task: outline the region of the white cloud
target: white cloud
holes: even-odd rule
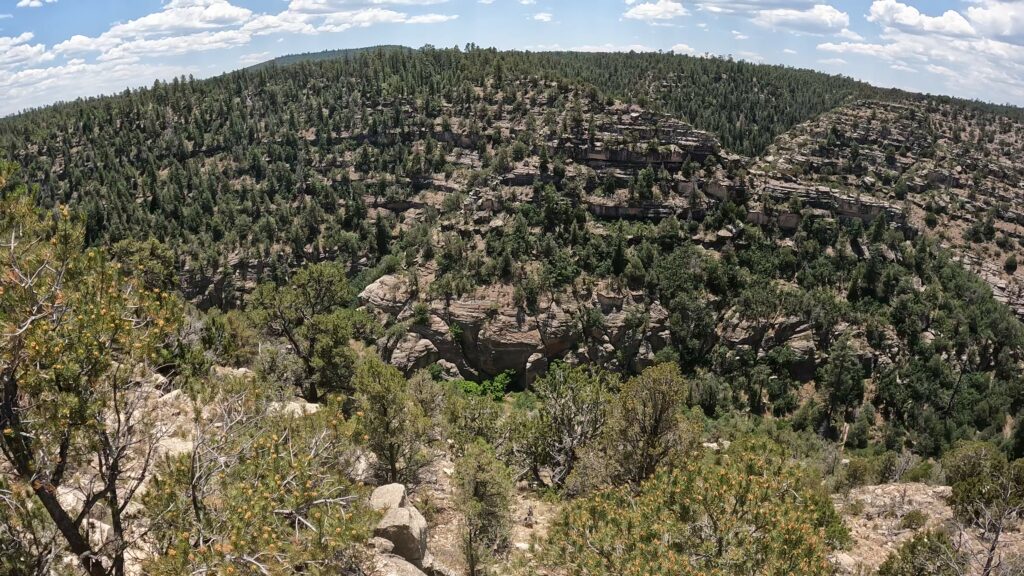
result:
[[[798,54],[798,52],[797,51],[792,49],[786,48],[787,49],[783,49],[783,52],[787,54],[794,55]]]
[[[31,32],[25,32],[13,37],[0,37],[0,70],[7,74],[13,68],[45,62],[53,59],[53,55],[47,52],[45,45],[28,43],[35,37]]]
[[[681,3],[671,0],[659,0],[656,2],[648,2],[634,5],[623,14],[624,18],[646,21],[658,21],[669,20],[689,14]],[[633,3],[627,1],[627,5]]]
[[[920,30],[909,32],[896,28],[889,28],[883,31],[879,42],[827,42],[818,45],[818,49],[825,52],[874,58],[887,63],[891,66],[912,67],[935,75],[933,83],[927,85],[927,90],[952,92],[960,95],[990,100],[1022,102],[1021,96],[1024,92],[1024,51],[1020,46],[989,38],[952,36],[941,32],[926,33]]]
[[[607,43],[599,45],[587,45],[577,46],[567,49],[571,51],[582,52],[650,52],[656,51],[648,46],[637,44],[619,45]]]
[[[211,32],[202,32],[180,36],[174,36],[158,38],[142,38],[124,42],[104,52],[96,60],[101,61],[135,61],[144,57],[160,57],[175,56],[187,53],[229,48],[247,44],[252,37],[244,31],[234,29]]]
[[[968,7],[967,12],[967,18],[976,30],[985,35],[1017,44],[1024,45],[1024,1],[1018,0],[977,0],[981,5]]]
[[[748,35],[737,30],[732,30],[731,33],[734,39],[737,40],[745,40],[750,39]]]
[[[22,8],[37,8],[42,6],[45,4],[49,4],[57,2],[57,0],[19,0],[15,7]]]
[[[828,58],[826,59],[822,59],[818,61],[819,63],[832,66],[840,66],[848,64],[847,61],[841,58]]]
[[[553,14],[546,12],[541,12],[533,15],[533,20],[544,22],[551,22],[553,18]]]
[[[864,40],[864,37],[852,30],[848,28],[844,28],[836,35],[845,39],[859,42]]]
[[[769,28],[784,28],[804,32],[819,34],[834,32],[847,28],[850,21],[848,14],[839,10],[832,6],[823,4],[818,4],[808,9],[799,9],[783,8],[758,11],[752,19],[756,24]]]
[[[519,3],[523,5],[532,5],[536,4],[536,0],[519,0]]]
[[[151,82],[155,78],[169,78],[191,72],[187,67],[152,64],[112,62],[90,64],[81,59],[73,59],[64,64],[45,68],[29,68],[7,75],[0,75],[0,93],[5,95],[0,113],[8,113],[61,99],[71,99],[121,91],[128,87]]]
[[[821,2],[818,0],[715,0],[701,0],[696,2],[696,6],[702,11],[719,14],[755,14],[764,10],[783,9],[808,9]]]
[[[894,0],[875,0],[871,5],[867,19],[872,22],[877,22],[885,26],[913,32],[932,32],[953,35],[971,36],[975,34],[974,28],[961,14],[953,10],[949,10],[937,17],[927,16],[914,7]]]
[[[670,50],[677,54],[695,54],[696,52],[693,48],[686,44],[680,43],[672,46]]]
[[[188,52],[187,46],[173,46],[175,38],[184,42],[198,40],[195,50],[207,50],[206,39],[216,36],[213,31],[225,31],[231,34],[221,34],[219,38],[234,38],[233,44],[248,42],[248,33],[234,28],[245,24],[254,16],[250,10],[232,5],[226,0],[173,0],[164,5],[163,10],[132,20],[114,25],[104,33],[96,37],[76,35],[54,46],[54,52],[61,54],[79,54],[89,52],[101,52],[106,59],[137,57],[132,51],[137,48],[143,53],[150,53],[155,46],[169,45],[178,53]]]

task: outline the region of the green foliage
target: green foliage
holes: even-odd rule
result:
[[[298,417],[268,410],[267,398],[254,390],[253,382],[242,383],[206,404],[220,428],[201,422],[197,452],[174,457],[162,462],[144,499],[145,509],[163,511],[154,518],[150,535],[156,554],[145,561],[144,572],[156,576],[168,576],[206,571],[224,574],[346,574],[359,568],[364,545],[378,516],[366,507],[367,490],[351,480],[357,453],[352,443],[353,425],[345,421],[336,405],[323,406],[317,413]]]
[[[256,356],[259,345],[259,335],[253,326],[248,316],[241,312],[233,310],[223,313],[217,310],[212,310],[207,316],[203,324],[201,337],[200,341],[205,349],[214,357],[219,364],[238,367],[244,367],[250,365]]]
[[[488,564],[493,555],[507,547],[511,531],[512,482],[508,469],[495,455],[493,448],[483,441],[478,439],[467,446],[465,453],[455,463],[455,490],[456,506],[463,520],[462,537],[462,548],[468,567],[468,576],[475,576],[482,573],[482,568]]]
[[[353,297],[344,268],[331,262],[306,266],[286,285],[262,284],[251,296],[250,310],[255,322],[263,327],[269,335],[282,338],[289,347],[289,353],[295,355],[303,365],[305,375],[299,385],[304,397],[316,402],[324,392],[343,392],[351,390],[350,383],[355,356],[349,344],[363,320],[359,313],[348,308]]]
[[[162,291],[173,291],[179,287],[175,277],[175,255],[169,247],[158,240],[151,238],[143,242],[131,239],[123,240],[113,245],[110,249],[110,256],[137,277],[147,289],[158,289]]]
[[[913,509],[909,511],[900,519],[899,526],[902,529],[917,530],[924,527],[927,524],[928,518],[927,514],[918,509]]]
[[[949,535],[944,532],[925,531],[915,535],[904,543],[886,559],[878,569],[877,576],[918,576],[923,574],[938,576],[960,576],[969,564],[955,549]]]
[[[570,575],[597,574],[643,575],[650,574],[796,574],[816,575],[829,572],[830,529],[842,526],[827,496],[806,488],[808,484],[800,469],[780,455],[780,449],[763,443],[737,447],[717,458],[689,459],[678,468],[657,473],[634,494],[627,488],[610,489],[569,503],[551,526],[544,557]]]
[[[828,360],[818,372],[816,384],[827,393],[829,413],[839,421],[833,425],[844,422],[848,413],[862,403],[864,394],[864,374],[859,360],[848,339],[842,339],[831,348]]]
[[[385,364],[376,356],[368,355],[357,363],[353,380],[357,410],[356,424],[361,440],[377,456],[380,477],[387,483],[413,481],[423,463],[423,449],[429,423],[420,405],[409,391],[408,383],[402,374],[392,366]]]
[[[531,468],[535,469],[541,465],[550,465],[552,482],[557,487],[563,486],[577,464],[581,452],[585,446],[600,435],[607,420],[609,395],[614,383],[612,375],[599,370],[593,372],[585,367],[554,363],[546,375],[535,382],[533,388],[537,401],[537,408],[531,415],[537,423],[528,430],[542,437],[534,442],[543,447],[543,453],[533,455],[540,457],[540,461],[531,463]]]
[[[16,481],[12,483],[4,476],[0,476],[0,573],[12,576],[26,576],[49,573],[52,569],[54,554],[59,548],[57,542],[59,537],[53,524],[43,508],[34,502],[34,495],[29,484]]]
[[[497,443],[501,427],[502,406],[491,397],[477,393],[477,391],[469,391],[458,382],[448,384],[444,398],[445,402],[443,411],[446,435],[453,443],[457,451],[463,450],[476,439],[482,439],[490,443]]]
[[[512,387],[514,375],[514,371],[508,370],[496,376],[492,379],[484,380],[480,382],[475,382],[467,380],[456,380],[452,384],[460,389],[467,394],[489,398],[493,400],[500,400]]]
[[[613,407],[604,434],[605,455],[604,465],[609,471],[614,484],[629,483],[636,485],[653,475],[661,465],[678,463],[695,451],[702,432],[701,424],[684,411],[688,385],[675,364],[659,364],[645,370],[642,374],[627,381],[620,389],[615,399],[611,401]]]
[[[1,527],[0,546],[9,547],[11,537],[26,537],[12,556],[21,564],[25,555],[67,550],[82,559],[81,566],[89,575],[97,576],[106,570],[96,558],[100,552],[87,537],[85,519],[104,510],[121,540],[105,546],[103,554],[117,564],[123,563],[126,546],[122,537],[136,521],[124,513],[136,492],[129,477],[155,443],[152,415],[141,408],[144,397],[136,378],[154,371],[158,351],[172,338],[181,316],[181,301],[157,288],[146,289],[141,280],[126,274],[100,250],[83,248],[84,228],[66,209],[39,210],[22,190],[5,191],[6,167],[0,164],[0,191],[11,192],[0,199],[0,235],[7,244],[0,272],[0,448],[3,456],[0,489],[12,494],[0,500]],[[84,487],[84,503],[73,509],[56,497],[65,477],[87,464],[99,480],[94,487]],[[60,539],[41,544],[40,537],[51,526],[59,530]],[[24,560],[30,565],[44,563],[38,556]],[[43,509],[52,524],[40,525]]]
[[[943,465],[947,481],[952,487],[951,505],[958,518],[963,522],[977,525],[987,531],[1000,530],[1007,516],[1012,517],[1024,509],[1024,460],[1008,461],[1004,452],[990,444],[979,442],[965,442],[958,445],[943,457]]]

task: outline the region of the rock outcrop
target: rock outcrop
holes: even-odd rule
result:
[[[403,281],[393,276],[385,276],[367,287],[360,295],[363,306],[388,327],[407,322],[409,331],[394,341],[381,341],[380,348],[389,361],[407,373],[434,363],[456,368],[463,378],[492,377],[509,370],[514,371],[524,385],[543,372],[551,361],[561,359],[597,362],[610,368],[641,368],[653,360],[653,354],[670,343],[667,333],[668,312],[657,302],[649,300],[641,291],[634,292],[604,283],[584,293],[567,292],[543,299],[532,309],[515,305],[511,286],[498,285],[481,288],[471,294],[449,300],[421,301],[427,312],[427,318],[413,318],[414,299],[393,296]]]
[[[391,543],[390,552],[417,567],[422,567],[427,557],[427,523],[421,513],[408,503],[405,486],[400,484],[391,484],[376,488],[370,497],[370,504],[373,509],[386,512],[374,530],[375,539],[382,539]],[[375,546],[379,551],[381,546]]]

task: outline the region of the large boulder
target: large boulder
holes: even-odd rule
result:
[[[409,506],[390,508],[375,528],[374,535],[391,541],[394,545],[394,553],[415,565],[420,566],[425,556],[427,547],[427,522],[416,508]]]
[[[370,502],[371,508],[378,511],[387,511],[396,508],[400,508],[407,505],[407,497],[406,488],[403,484],[395,483],[377,487],[371,495]]]

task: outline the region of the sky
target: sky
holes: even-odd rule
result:
[[[113,93],[184,75],[204,78],[287,54],[383,44],[448,47],[469,44],[504,49],[607,51],[672,51],[679,54],[718,56],[812,69],[849,76],[883,86],[1024,105],[1024,0],[318,0],[0,0],[0,116],[77,97]]]

